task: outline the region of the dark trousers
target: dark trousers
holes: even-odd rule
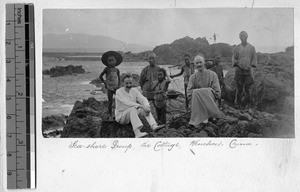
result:
[[[250,74],[248,75],[240,75],[236,74],[235,77],[235,79],[237,83],[237,104],[241,105],[242,103],[242,102],[243,90],[245,93],[245,101],[243,103],[245,104],[249,104],[250,102],[250,87],[253,83],[254,82],[253,78]]]
[[[117,92],[113,91],[112,91],[108,89],[107,91],[108,101],[108,111],[109,115],[112,115],[112,109],[113,99],[113,95]]]
[[[188,110],[189,104],[187,93],[187,86],[188,85],[184,84],[185,95],[186,105],[186,110]]]
[[[159,125],[164,124],[166,124],[166,106],[165,106],[161,108],[158,108],[156,107],[157,118],[158,122]]]

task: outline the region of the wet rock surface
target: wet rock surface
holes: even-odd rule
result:
[[[81,74],[85,73],[85,71],[82,67],[81,65],[77,66],[71,65],[67,65],[69,66],[59,66],[53,67],[49,70],[45,70],[43,71],[43,75],[50,75],[50,77],[57,77],[66,75]]]

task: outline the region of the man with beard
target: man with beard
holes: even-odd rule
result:
[[[197,71],[190,77],[187,90],[188,96],[191,100],[191,118],[189,124],[195,126],[199,125],[201,123],[207,123],[209,118],[212,119],[217,116],[222,115],[215,101],[221,97],[221,93],[220,86],[217,74],[214,72],[205,68],[205,61],[203,56],[197,55],[194,60],[194,66]]]
[[[252,67],[256,67],[257,65],[257,57],[255,49],[255,47],[247,42],[248,35],[245,31],[241,31],[239,35],[241,42],[235,49],[233,55],[232,62],[234,67],[236,67],[235,76],[235,80],[237,84],[237,103],[240,107],[242,103],[242,101],[241,103],[243,90],[245,90],[246,99],[245,103],[248,104],[250,103],[250,87],[254,82],[254,80],[252,76]]]
[[[152,131],[157,131],[166,125],[162,125],[158,126],[150,111],[150,105],[146,97],[143,96],[137,89],[132,87],[132,82],[133,80],[131,74],[126,74],[124,77],[124,86],[116,91],[115,104],[116,102],[115,117],[116,121],[121,124],[126,124],[131,123],[133,128],[134,133],[136,138],[148,136],[148,133],[139,131],[144,127],[138,115],[143,115],[148,122],[151,127]]]

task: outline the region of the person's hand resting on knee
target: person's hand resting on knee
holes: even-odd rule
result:
[[[141,105],[137,108],[140,110],[141,110],[141,112],[143,115],[148,116],[150,113],[151,112],[150,107],[143,105]]]

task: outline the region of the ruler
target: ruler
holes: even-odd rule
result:
[[[6,133],[7,168],[7,189],[13,189],[36,188],[36,178],[35,174],[36,166],[35,145],[36,147],[35,128],[35,75],[34,32],[34,9],[33,4],[7,4],[6,7],[6,88],[6,122],[7,126]]]

